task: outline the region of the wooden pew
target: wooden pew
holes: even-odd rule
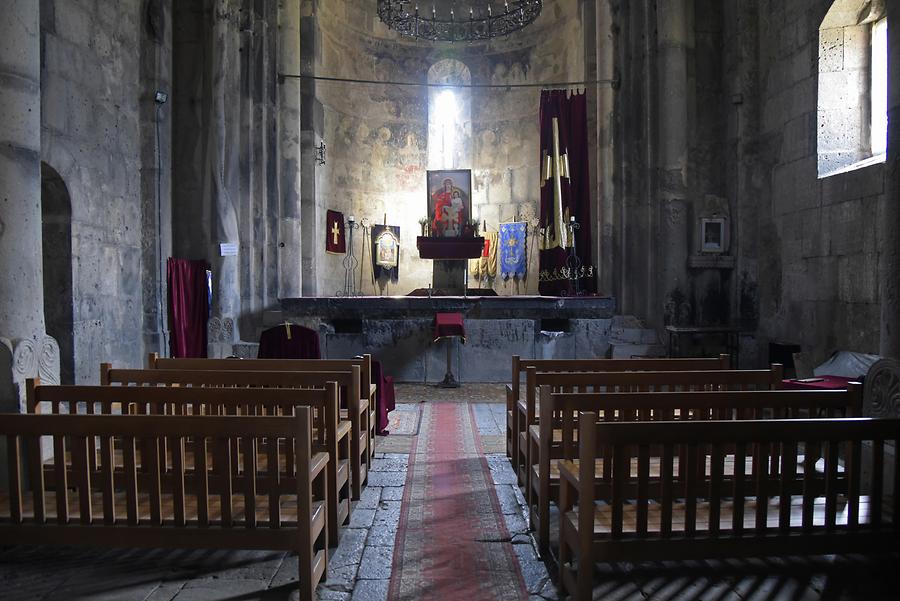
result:
[[[368,446],[370,458],[374,458],[377,427],[376,385],[372,380],[372,359],[370,354],[364,354],[355,359],[241,359],[163,358],[156,353],[150,353],[148,359],[148,369],[230,370],[272,371],[347,371],[358,365],[360,369],[360,383],[361,399],[359,407],[362,421],[368,434]]]
[[[827,418],[860,416],[862,408],[862,386],[852,382],[847,390],[809,391],[764,390],[750,391],[653,392],[639,393],[553,393],[548,385],[540,386],[541,406],[543,417],[531,433],[538,431],[540,435],[531,437],[537,448],[537,460],[530,470],[528,498],[533,527],[537,528],[539,547],[543,553],[549,550],[550,503],[557,497],[560,474],[553,469],[557,459],[574,459],[577,446],[575,416],[579,412],[596,412],[604,422],[617,422],[740,420],[771,418]],[[612,464],[598,457],[598,470],[602,479],[596,486],[609,481]],[[678,470],[684,470],[684,457],[675,459]],[[683,472],[677,471],[678,477],[684,477]],[[650,458],[658,458],[658,454],[651,454]]]
[[[29,379],[26,383],[26,408],[29,413],[76,414],[114,415],[119,414],[144,415],[191,415],[202,416],[244,415],[291,416],[298,405],[311,408],[314,450],[328,453],[329,459],[326,475],[329,492],[327,509],[330,541],[337,545],[340,525],[349,522],[351,509],[350,494],[350,422],[338,420],[337,383],[330,382],[320,389],[269,388],[262,390],[240,387],[225,388],[197,387],[125,386],[41,386],[39,380]],[[161,452],[171,463],[174,441],[164,440]],[[240,461],[240,449],[235,446],[230,450],[232,464],[236,467]],[[258,451],[262,465],[267,449],[261,447]],[[90,440],[91,458],[96,453],[96,443]],[[92,460],[89,467],[96,471],[98,462]],[[187,457],[191,462],[197,459],[190,450]],[[291,469],[291,454],[284,459]],[[150,448],[141,450],[152,453]]]
[[[900,420],[846,419],[607,423],[590,411],[579,415],[578,463],[560,459],[560,577],[562,588],[576,600],[591,600],[595,562],[678,560],[727,557],[896,551],[900,545],[896,534],[900,523],[900,463],[890,464],[885,460],[884,445],[900,443]],[[596,487],[595,459],[601,457],[613,466],[609,488]],[[652,492],[649,455],[652,448],[660,448],[661,489]],[[676,477],[675,457],[686,457],[685,477]],[[723,476],[728,457],[736,470],[728,482]],[[872,444],[871,456],[862,455],[862,443]]]
[[[328,454],[311,449],[312,416],[309,407],[297,407],[296,415],[274,417],[238,416],[4,415],[0,423],[0,434],[9,454],[8,494],[0,494],[0,539],[25,544],[260,549],[290,550],[298,554],[300,599],[311,601],[327,567],[327,525],[325,472],[329,461]],[[137,449],[160,449],[162,440],[173,441],[171,463],[158,452],[147,455]],[[246,453],[237,477],[227,449],[237,447]],[[213,461],[186,466],[187,449],[196,449],[196,457],[205,458],[209,449]],[[252,450],[263,444],[270,450],[262,468],[258,468]],[[290,449],[293,472],[282,468],[277,447]],[[41,454],[42,442],[57,450],[50,458]],[[56,482],[45,482],[45,467],[57,476]],[[100,453],[94,457],[91,446],[99,439]],[[93,457],[98,471],[88,468]]]
[[[310,388],[321,388],[332,381],[348,389],[347,400],[348,408],[346,416],[351,425],[351,454],[350,458],[352,499],[358,499],[362,488],[367,481],[371,458],[368,447],[368,410],[359,392],[360,372],[359,366],[354,365],[349,370],[327,372],[292,370],[288,371],[222,370],[157,369],[147,370],[113,369],[109,363],[102,363],[101,368],[101,385],[115,384],[139,386],[174,385],[185,386],[224,386]],[[244,360],[222,360],[240,363]]]
[[[521,393],[521,381],[528,368],[534,367],[537,372],[581,372],[630,371],[685,371],[729,369],[731,357],[727,354],[722,354],[715,358],[584,359],[570,360],[547,360],[523,359],[517,355],[512,355],[512,375],[511,384],[506,387],[507,411],[507,455],[511,457],[514,469],[518,474],[521,466],[518,459],[520,456],[519,443],[521,432],[525,430],[526,402]]]
[[[520,481],[524,483],[526,497],[532,487],[530,477],[531,467],[536,461],[537,439],[540,430],[535,426],[539,416],[536,401],[540,385],[549,385],[557,392],[639,392],[693,390],[745,390],[778,389],[782,388],[783,370],[781,364],[773,364],[769,370],[717,370],[673,371],[668,370],[652,371],[603,372],[538,372],[535,367],[527,367],[526,372],[526,391],[524,403],[524,426],[519,436],[517,469]]]

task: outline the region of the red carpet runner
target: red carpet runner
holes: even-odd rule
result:
[[[393,559],[393,568],[388,597],[392,601],[410,601],[424,599],[447,601],[475,601],[527,599],[528,595],[505,526],[486,459],[474,430],[474,421],[468,403],[431,402],[424,405],[420,432],[411,455]]]

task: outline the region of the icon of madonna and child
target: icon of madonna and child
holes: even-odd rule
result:
[[[472,234],[469,224],[471,212],[471,170],[440,170],[442,171],[427,171],[427,179],[429,195],[428,204],[432,235],[436,237],[459,237]]]

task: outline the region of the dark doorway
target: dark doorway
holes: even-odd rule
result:
[[[62,384],[74,384],[74,357],[72,259],[72,220],[71,201],[68,189],[58,172],[42,161],[41,166],[41,199],[42,213],[44,312],[47,333],[58,341],[60,352],[60,380]]]

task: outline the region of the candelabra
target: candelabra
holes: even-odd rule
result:
[[[356,222],[355,217],[350,215],[345,224],[347,240],[347,253],[343,261],[343,266],[345,271],[344,286],[341,296],[351,297],[352,296],[358,296],[358,291],[355,282],[356,278],[355,275],[360,262],[354,255],[354,247],[353,243],[354,231],[364,226]]]
[[[578,256],[576,250],[576,240],[575,233],[579,230],[581,226],[576,220],[575,216],[571,216],[568,226],[569,230],[569,237],[571,244],[566,262],[567,275],[574,287],[574,295],[577,296],[580,294],[580,286],[579,279],[582,274],[582,261]]]

